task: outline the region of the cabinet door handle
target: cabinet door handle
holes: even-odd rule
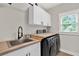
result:
[[[26,56],[30,56],[30,53],[27,53]]]
[[[28,56],[28,54],[25,55]]]
[[[42,26],[43,25],[43,21],[41,21]]]
[[[29,55],[30,57],[30,52]]]

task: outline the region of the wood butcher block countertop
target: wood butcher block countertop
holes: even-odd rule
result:
[[[32,38],[33,38],[40,41],[44,38],[47,38],[45,37],[51,36],[56,34],[58,33],[44,33],[42,34],[32,34]]]
[[[9,44],[6,42],[1,43],[0,41],[0,55],[3,55],[13,51],[24,47],[32,45],[39,42],[44,38],[52,35],[55,35],[57,33],[44,33],[42,34],[32,34],[32,37],[31,38],[33,41],[25,43],[20,44],[15,46],[9,47]]]
[[[3,55],[4,55],[10,52],[14,51],[18,49],[32,45],[41,41],[37,40],[36,40],[32,38],[33,40],[33,41],[25,43],[19,44],[14,46],[8,47],[7,41],[5,44],[3,43],[4,44],[2,48],[2,45],[0,45],[1,46],[0,51],[0,56]],[[6,43],[6,47],[5,45]],[[1,42],[0,41],[0,43],[1,43]],[[4,49],[4,47],[5,47],[5,48]],[[2,50],[1,51],[1,49],[2,49]]]

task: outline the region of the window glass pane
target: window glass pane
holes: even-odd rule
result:
[[[76,15],[65,15],[67,16],[62,16],[61,21],[62,19],[62,24],[61,22],[62,28],[61,26],[62,32],[76,32],[77,30],[77,20]]]

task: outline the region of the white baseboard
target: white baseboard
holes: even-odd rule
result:
[[[79,53],[72,52],[64,49],[60,49],[60,51],[67,53],[74,56],[79,56]]]

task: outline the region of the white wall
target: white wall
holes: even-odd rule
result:
[[[72,55],[79,55],[79,35],[70,35],[66,34],[68,35],[64,34],[66,35],[60,35],[61,45],[61,49],[60,50],[64,52],[68,53]]]
[[[33,33],[34,33],[36,29],[40,29],[45,28],[47,27],[39,26],[34,26],[28,25],[28,11],[24,12],[14,8],[10,7],[0,7],[0,41],[15,40],[13,39],[17,38],[17,32],[18,26],[22,25],[21,26],[23,27],[24,33],[24,34]]]
[[[16,36],[16,32],[18,27],[21,23],[21,20],[25,18],[22,18],[25,16],[21,15],[23,14],[18,11],[16,11],[16,10],[9,7],[1,7],[0,10],[0,40],[10,39],[11,37],[15,37]]]
[[[50,9],[49,12],[51,13],[52,21],[52,26],[50,31],[55,32],[59,32],[59,26],[60,24],[59,21],[60,23],[59,18],[59,14],[66,12],[72,11],[78,9],[79,9],[79,4],[75,3],[69,4],[71,3],[65,3],[67,4],[62,3],[64,4],[61,4],[55,7]],[[79,55],[79,46],[78,48],[79,42],[79,32],[77,33],[73,33],[73,35],[68,33],[66,35],[65,32],[62,36],[62,34],[60,34],[61,44],[61,50],[67,53],[69,53],[75,55]],[[79,29],[78,28],[78,30],[79,30]]]

